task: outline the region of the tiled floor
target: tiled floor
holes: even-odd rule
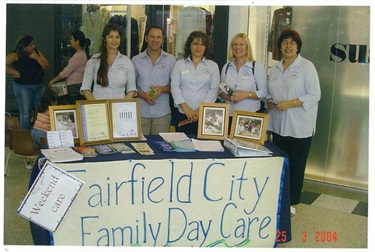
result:
[[[302,194],[301,204],[296,206],[296,214],[292,219],[292,241],[283,244],[279,244],[276,248],[368,248],[368,241],[367,237],[368,225],[368,192],[349,188],[320,183],[306,180],[304,184],[304,190]],[[11,251],[12,245],[33,245],[28,221],[18,215],[16,211],[27,192],[30,174],[30,170],[26,170],[21,158],[12,155],[9,162],[10,168],[8,175],[4,180],[4,251]],[[30,249],[30,246],[19,246],[27,248]]]
[[[330,185],[331,186],[325,185],[328,188],[336,188],[335,192],[336,196],[329,194],[329,192],[323,193],[307,191],[308,190],[314,190],[314,184],[318,188],[324,184],[310,181],[305,181],[305,187],[312,187],[302,192],[301,203],[305,204],[319,207],[343,212],[368,217],[368,204],[367,191],[359,190],[336,186]]]
[[[296,206],[296,214],[292,219],[292,241],[284,244],[279,244],[277,248],[368,248],[368,192],[366,191],[305,180],[300,204]]]

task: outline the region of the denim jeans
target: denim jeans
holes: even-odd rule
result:
[[[21,85],[13,82],[13,91],[15,95],[18,107],[19,112],[19,116],[20,128],[24,130],[29,130],[33,111],[36,111],[39,105],[41,96],[43,95],[45,88],[44,84],[34,85]]]
[[[38,148],[43,147],[41,144],[41,140],[40,137],[46,137],[47,135],[48,134],[44,131],[37,129],[33,128],[31,131],[31,134],[35,144]]]

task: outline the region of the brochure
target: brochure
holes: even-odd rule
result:
[[[234,91],[226,82],[222,82],[219,84],[219,88],[226,94],[230,97],[231,97],[234,92]]]
[[[135,151],[128,146],[123,143],[113,143],[111,144],[112,148],[113,148],[118,152],[123,154],[127,154],[136,153]]]
[[[265,100],[265,102],[268,106],[268,104],[276,106],[278,105],[278,103],[272,100]]]
[[[153,141],[154,144],[160,149],[165,152],[175,152],[176,150],[167,142],[163,140],[159,140],[161,141]]]
[[[139,154],[144,155],[153,155],[155,154],[151,147],[146,143],[131,143],[131,144]]]
[[[102,145],[98,145],[94,146],[95,150],[100,154],[105,154],[103,155],[109,154],[113,154],[117,152],[113,149],[111,147],[109,144],[104,144]]]
[[[73,148],[84,156],[82,157],[96,157],[97,155],[96,150],[95,152],[95,148],[91,147],[81,146],[77,146]]]

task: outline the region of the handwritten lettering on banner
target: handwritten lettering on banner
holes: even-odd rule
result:
[[[18,214],[27,219],[39,225],[52,232],[55,232],[58,228],[75,199],[77,195],[83,186],[83,182],[77,179],[70,174],[58,168],[52,162],[47,162],[43,167],[17,211]]]
[[[54,235],[55,245],[104,246],[164,246],[201,247],[224,246],[272,247],[275,243],[278,205],[283,158],[277,157],[264,158],[205,160],[165,160],[119,161],[100,163],[59,164],[59,167],[70,172],[80,179],[85,181],[85,185],[65,220]]]

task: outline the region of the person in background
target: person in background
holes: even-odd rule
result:
[[[321,92],[319,78],[316,69],[312,62],[300,56],[302,43],[299,33],[294,30],[283,30],[278,39],[277,44],[282,56],[282,60],[273,66],[270,72],[268,84],[269,96],[267,100],[276,103],[274,104],[268,103],[269,114],[268,129],[272,134],[272,140],[274,144],[284,151],[289,157],[290,175],[291,206],[299,204],[303,185],[305,169],[312,138],[315,133],[318,108],[318,103],[321,96]],[[293,206],[292,212],[296,210]]]
[[[173,70],[171,78],[171,91],[175,104],[178,108],[179,111],[177,117],[178,122],[185,122],[186,124],[177,126],[176,132],[184,132],[188,134],[197,134],[198,127],[199,107],[201,102],[214,103],[218,96],[218,87],[220,80],[220,74],[218,66],[215,62],[211,60],[210,43],[208,36],[204,33],[199,31],[193,31],[189,36],[184,47],[184,58],[177,61]]]
[[[33,117],[33,111],[35,111],[39,105],[39,100],[45,89],[45,85],[43,85],[43,81],[44,71],[49,68],[49,63],[42,53],[42,52],[37,49],[34,43],[34,38],[29,35],[24,35],[19,38],[13,51],[6,56],[6,73],[11,75],[14,77],[13,84],[13,89],[18,107],[20,128],[24,130],[30,130]]]
[[[34,123],[33,129],[31,130],[31,134],[36,146],[40,148],[41,147],[41,137],[46,137],[46,132],[51,130],[50,121],[49,106],[57,105],[59,96],[51,89],[46,89],[40,100],[40,104],[37,110],[37,114],[36,119]]]
[[[247,35],[243,33],[237,33],[232,39],[229,48],[228,56],[229,62],[224,65],[221,72],[221,81],[226,83],[233,90],[233,94],[229,95],[222,91],[220,93],[220,98],[230,105],[230,117],[229,126],[231,126],[232,118],[234,110],[239,110],[253,112],[258,112],[261,108],[261,103],[259,99],[266,98],[268,94],[267,85],[267,76],[265,70],[259,62],[255,62],[254,60],[251,43]]]
[[[67,66],[54,78],[48,83],[50,87],[55,83],[59,82],[66,79],[67,89],[68,92],[67,97],[67,104],[75,104],[76,100],[85,100],[84,96],[80,92],[84,71],[88,58],[88,48],[90,44],[90,40],[85,38],[85,34],[80,31],[74,31],[71,35],[70,40],[70,44],[72,48],[76,51],[73,56],[69,60]]]
[[[137,86],[137,94],[140,99],[141,115],[142,133],[145,135],[157,135],[161,132],[168,132],[171,121],[171,111],[169,98],[170,88],[171,74],[176,61],[172,55],[162,50],[161,47],[164,41],[164,32],[162,28],[158,26],[152,26],[146,31],[145,40],[148,44],[147,49],[132,58],[135,68],[135,74]]]
[[[108,99],[125,99],[134,97],[136,90],[134,66],[132,62],[127,56],[122,54],[119,50],[121,43],[121,35],[119,26],[116,24],[107,24],[102,33],[102,38],[100,48],[100,52],[92,56],[87,63],[85,69],[82,84],[81,91],[87,100]]]

